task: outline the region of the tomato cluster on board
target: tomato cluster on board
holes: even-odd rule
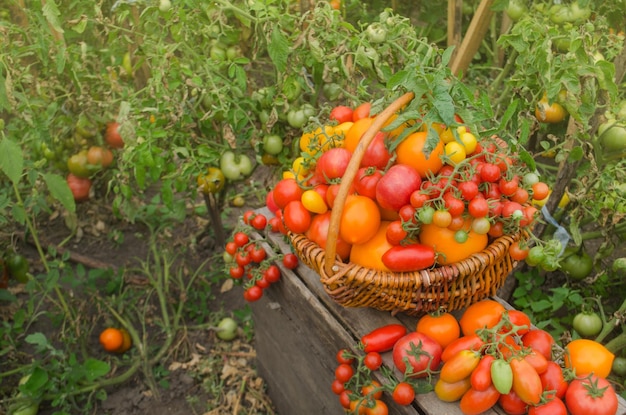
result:
[[[409,272],[460,261],[485,248],[490,241],[503,235],[527,235],[538,212],[533,202],[545,200],[550,192],[548,185],[526,166],[504,141],[494,136],[478,138],[457,115],[455,125],[434,124],[420,127],[418,119],[395,126],[396,114],[372,140],[364,153],[342,209],[337,239],[336,250],[341,259],[369,268],[395,272]],[[284,222],[285,231],[302,234],[325,249],[332,210],[343,177],[362,137],[375,120],[369,102],[354,108],[339,106],[332,110],[328,124],[303,133],[299,142],[301,154],[267,196],[267,207]],[[530,247],[523,238],[511,245],[510,254],[514,260],[524,260]]]
[[[603,345],[592,340],[576,339],[567,344],[564,350],[555,347],[555,341],[549,333],[533,326],[525,313],[515,310],[508,310],[497,301],[486,299],[469,306],[458,320],[451,314],[444,312],[425,315],[418,320],[415,331],[408,332],[403,324],[391,324],[380,327],[363,336],[355,352],[343,348],[336,354],[337,364],[332,389],[345,409],[353,414],[388,415],[388,408],[384,398],[385,392],[397,405],[411,405],[417,394],[433,391],[441,401],[458,403],[464,415],[478,415],[497,405],[508,415],[553,415],[582,414],[615,415],[618,403],[616,392],[606,378],[610,372],[613,356]],[[385,353],[391,353],[393,368],[386,367],[383,363]]]
[[[232,236],[225,246],[224,259],[228,273],[233,280],[238,281],[244,286],[244,299],[249,302],[258,301],[263,295],[263,291],[281,279],[281,270],[277,264],[279,262],[287,269],[295,269],[299,263],[298,257],[292,253],[271,255],[267,254],[270,250],[263,246],[263,242],[269,243],[264,236],[266,232],[278,232],[282,225],[277,217],[272,217],[269,221],[264,214],[249,210],[244,213],[241,225],[233,232]],[[250,238],[253,233],[256,239]]]

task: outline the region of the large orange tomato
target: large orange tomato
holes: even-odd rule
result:
[[[494,327],[501,319],[502,315],[505,310],[504,306],[495,300],[485,299],[475,303],[466,308],[459,320],[460,327],[464,335],[470,335],[475,334],[476,330]]]
[[[357,244],[353,245],[350,255],[350,262],[354,263],[367,268],[375,269],[385,271],[390,271],[382,262],[382,257],[385,252],[393,246],[387,241],[386,234],[387,228],[390,222],[386,221],[382,221],[376,234],[366,242],[362,244]]]
[[[550,103],[545,95],[537,104],[535,111],[535,115],[538,121],[548,123],[559,123],[563,121],[567,116],[567,112],[563,106],[557,102]]]
[[[565,346],[566,352],[564,356],[565,367],[575,369],[577,377],[581,377],[592,373],[599,377],[606,378],[611,371],[613,361],[615,356],[605,346],[598,342],[588,339],[577,339],[572,341]]]
[[[418,322],[416,327],[416,331],[427,335],[437,341],[441,345],[443,350],[453,341],[460,337],[460,327],[458,321],[452,314],[445,312],[441,313],[435,314],[428,314],[421,317]]]
[[[419,131],[408,135],[398,146],[396,150],[397,154],[397,164],[405,164],[414,167],[418,172],[422,178],[426,178],[428,173],[435,174],[443,167],[443,162],[440,157],[444,152],[444,147],[443,142],[439,141],[435,148],[431,150],[428,159],[423,151],[427,140],[427,133]]]
[[[381,220],[380,212],[376,203],[370,197],[359,195],[348,195],[342,213],[340,221],[339,237],[350,244],[360,244],[364,243],[374,236],[379,228]]]
[[[467,241],[460,243],[456,241],[455,236],[456,231],[438,226],[434,224],[423,224],[420,232],[419,237],[421,243],[433,247],[438,254],[437,261],[439,265],[449,264],[463,260],[475,253],[482,251],[488,244],[488,234],[479,234],[471,230],[471,221],[467,220],[462,228],[467,231]]]

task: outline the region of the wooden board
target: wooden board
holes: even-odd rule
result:
[[[251,304],[255,328],[255,344],[259,374],[268,383],[268,393],[275,405],[279,415],[304,414],[344,414],[336,395],[330,389],[337,363],[334,356],[342,348],[355,348],[361,336],[382,325],[393,323],[403,323],[410,331],[415,329],[417,318],[402,314],[394,316],[387,312],[364,308],[346,308],[337,304],[325,293],[318,274],[303,264],[293,271],[286,269],[279,264],[282,274],[281,280],[266,291],[260,300]],[[433,392],[417,395],[414,405],[404,407],[395,405],[386,393],[383,399],[388,405],[391,414],[406,415],[462,415],[458,403],[446,403],[439,400]],[[290,247],[280,234],[270,236],[272,243],[284,253],[291,252]],[[617,415],[626,415],[626,402],[621,398]],[[497,407],[484,413],[488,415],[504,415],[504,411]],[[384,353],[384,365],[393,369],[390,353]],[[398,378],[401,374],[393,368]],[[268,211],[260,211],[268,216]],[[497,299],[509,307],[503,300]]]

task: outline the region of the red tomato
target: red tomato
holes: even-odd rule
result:
[[[444,362],[448,361],[451,358],[457,353],[462,350],[468,350],[479,351],[485,343],[477,334],[471,334],[469,335],[465,335],[453,341],[444,349],[442,354],[441,359]]]
[[[541,329],[533,328],[528,332],[523,335],[521,339],[523,345],[530,348],[543,355],[547,360],[551,360],[552,356],[552,348],[555,342],[551,334]]]
[[[120,124],[116,122],[109,122],[106,127],[105,136],[105,140],[110,147],[115,148],[124,148],[124,142],[119,131]]]
[[[415,391],[412,385],[406,382],[399,382],[394,388],[392,394],[392,398],[397,404],[405,406],[411,404],[415,398]]]
[[[423,377],[427,375],[427,370],[433,371],[437,369],[441,360],[442,348],[435,340],[421,333],[411,332],[400,339],[394,344],[392,355],[395,367],[402,373],[411,373],[410,377]],[[424,353],[417,357],[412,350],[416,348],[420,350]],[[407,361],[409,365],[407,368]]]
[[[66,180],[68,185],[72,193],[74,200],[79,202],[88,200],[90,195],[90,191],[92,184],[91,180],[87,178],[82,178],[78,177],[71,173],[68,173]]]
[[[253,285],[244,291],[244,299],[249,302],[254,302],[258,300],[262,297],[263,293],[263,289],[256,285]]]
[[[283,218],[286,228],[292,232],[300,234],[304,234],[309,229],[312,219],[311,214],[304,206],[301,201],[295,200],[290,202],[284,207],[283,214]]]
[[[299,262],[298,258],[295,254],[291,253],[288,253],[283,256],[283,261],[282,261],[284,266],[289,269],[294,269],[298,266]]]
[[[361,167],[357,172],[356,176],[353,183],[355,191],[360,195],[368,197],[374,200],[376,199],[376,187],[379,181],[383,175],[382,171],[376,168],[372,167]]]
[[[310,228],[305,232],[305,236],[325,250],[327,241],[328,231],[330,223],[331,211],[328,211],[322,214],[315,215],[311,221]],[[347,261],[349,258],[352,246],[338,237],[336,244],[336,252],[343,261]]]
[[[350,365],[354,362],[355,358],[351,356],[351,352],[346,349],[342,349],[338,351],[336,355],[336,359],[339,364],[346,364]]]
[[[275,186],[273,190],[273,198],[275,203],[279,209],[283,209],[290,202],[296,200],[300,200],[303,192],[302,188],[298,184],[296,180],[292,178],[287,178],[279,181]]]
[[[564,397],[568,387],[569,383],[565,380],[561,366],[555,362],[549,361],[546,369],[540,376],[540,377],[544,392],[549,392],[548,397],[555,397],[561,399]]]
[[[364,358],[363,363],[366,367],[372,371],[378,370],[382,364],[383,362],[381,354],[377,352],[368,352]],[[381,393],[382,395],[382,391],[381,389]]]
[[[461,195],[465,201],[470,201],[476,197],[479,193],[478,184],[472,181],[465,181],[458,183],[457,188],[461,193]]]
[[[498,402],[507,415],[523,415],[527,414],[529,406],[519,398],[515,392],[511,390],[508,394],[502,394],[499,398]]]
[[[334,379],[331,385],[331,390],[337,395],[339,395],[345,390],[344,383],[336,379]]]
[[[379,205],[384,209],[393,210],[397,211],[402,207],[410,203],[410,198],[412,193],[420,188],[421,183],[421,179],[416,170],[409,166],[400,164],[396,164],[391,167],[387,171],[379,181],[376,190],[376,199]]]
[[[373,406],[369,407],[366,407],[365,411],[365,415],[388,415],[389,411],[387,406],[384,401],[377,399],[374,402]]]
[[[332,148],[324,152],[317,161],[315,169],[315,174],[323,178],[326,182],[330,182],[331,180],[341,178],[344,174],[352,155],[350,151],[344,148],[336,147],[337,148]]]
[[[343,383],[347,383],[352,377],[354,374],[354,370],[353,366],[350,365],[345,363],[340,363],[335,370],[335,379],[336,379]]]
[[[255,216],[251,218],[250,223],[251,226],[257,230],[264,230],[267,224],[267,217],[262,214],[256,214]]]
[[[339,124],[346,122],[350,122],[353,121],[353,110],[349,107],[340,105],[333,108],[330,113],[329,118],[331,120],[337,120]]]
[[[480,176],[483,182],[496,182],[500,179],[501,175],[501,171],[498,165],[490,163],[483,163],[482,167],[480,171]]]
[[[274,264],[272,264],[268,266],[268,267],[264,272],[264,276],[269,283],[274,283],[279,281],[281,276],[281,272],[279,268]]]
[[[364,102],[356,107],[353,111],[353,117],[352,121],[355,122],[361,119],[368,118],[370,115],[371,107],[371,103],[369,102]]]
[[[511,324],[507,324],[503,327],[502,332],[508,332],[514,328],[515,328],[515,334],[522,335],[530,331],[531,327],[531,322],[529,316],[525,313],[521,311],[512,309],[505,312]]]
[[[276,203],[274,199],[274,192],[272,188],[266,195],[266,206],[270,212],[274,213],[275,211],[279,209],[279,207]]]
[[[567,415],[567,410],[566,406],[561,399],[555,398],[546,403],[535,406],[531,406],[528,412],[528,415]]]
[[[504,306],[495,300],[485,299],[475,303],[466,308],[459,321],[463,335],[467,335],[474,334],[478,330],[484,328],[490,328],[495,326],[501,319],[502,314],[505,310]]]
[[[446,312],[431,314],[426,314],[419,319],[416,327],[416,331],[427,335],[439,343],[443,350],[451,343],[459,338],[460,334],[460,327],[455,317],[451,314]]]
[[[432,267],[435,263],[436,254],[434,250],[431,246],[415,243],[411,244],[394,246],[385,252],[381,259],[387,268],[394,272],[404,272],[417,271]]]
[[[392,350],[397,341],[406,335],[407,331],[406,327],[400,324],[390,324],[375,329],[361,338],[361,342],[364,346],[364,350],[366,353],[373,352],[378,352],[380,353]]]
[[[385,143],[386,137],[385,133],[379,132],[375,136],[366,150],[360,163],[360,167],[374,167],[381,170],[385,170],[391,158],[391,155]]]
[[[572,415],[586,415],[590,414],[599,415],[615,415],[618,407],[618,400],[614,388],[606,379],[592,375],[583,379],[576,379],[571,382],[567,390],[565,397],[566,406]]]
[[[529,251],[529,247],[522,247],[520,243],[520,241],[514,241],[509,248],[509,254],[513,260],[520,261],[524,260],[528,255]]]
[[[478,391],[471,388],[462,396],[460,403],[460,408],[464,415],[477,415],[486,411],[495,405],[498,401],[500,394],[492,385],[484,391]]]
[[[493,355],[484,355],[475,370],[472,373],[470,377],[470,381],[473,388],[479,391],[483,391],[487,389],[492,384],[491,371],[491,365],[495,358]]]
[[[468,211],[471,216],[475,218],[482,218],[488,215],[489,211],[489,204],[487,200],[483,197],[474,197],[468,204]]]
[[[390,244],[395,246],[400,245],[401,242],[407,237],[408,233],[403,227],[401,220],[396,220],[391,222],[387,228],[386,232],[386,236],[387,240]]]

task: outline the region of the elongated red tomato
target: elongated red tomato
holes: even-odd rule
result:
[[[400,324],[390,324],[375,329],[361,338],[361,342],[364,346],[365,353],[374,352],[382,353],[391,350],[397,341],[407,333],[407,328]]]
[[[513,389],[520,398],[521,400],[530,405],[536,405],[540,402],[543,389],[540,378],[535,370],[526,360],[518,358],[513,358],[510,363],[513,374]]]
[[[473,388],[479,391],[483,391],[487,389],[492,384],[491,371],[491,366],[496,357],[489,355],[483,356],[478,365],[471,374],[470,381]]]
[[[495,405],[498,401],[500,394],[492,385],[484,391],[478,391],[472,388],[471,388],[462,396],[460,403],[460,408],[464,415],[478,415],[486,411]]]
[[[440,378],[444,381],[450,383],[454,383],[470,376],[481,360],[481,354],[477,352],[469,350],[461,350],[451,358],[444,363],[441,369]]]
[[[547,398],[554,397],[562,399],[564,397],[569,385],[567,381],[565,380],[561,366],[557,363],[549,360],[546,370],[540,376],[544,391],[548,392]]]
[[[392,272],[405,272],[422,270],[433,266],[435,262],[435,251],[431,246],[415,243],[415,244],[392,246],[382,257],[383,262]]]
[[[443,351],[441,358],[442,361],[445,362],[451,358],[457,353],[462,350],[470,350],[479,351],[485,344],[483,340],[476,334],[469,335],[463,336],[455,340],[450,343]]]

